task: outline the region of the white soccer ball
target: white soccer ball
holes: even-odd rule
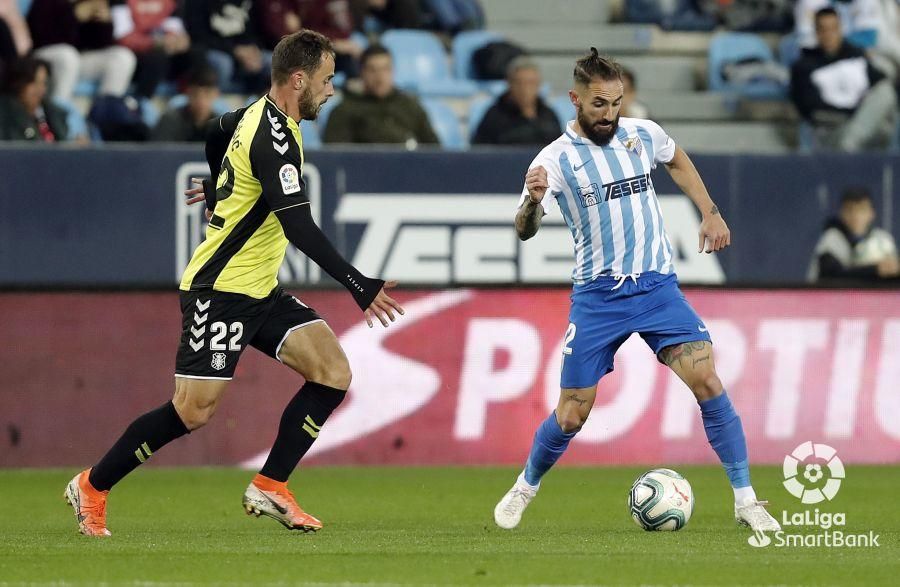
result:
[[[643,474],[634,482],[629,493],[628,501],[629,511],[636,524],[645,530],[676,531],[684,527],[691,517],[694,505],[694,497],[690,483],[680,474],[670,469],[654,469]]]

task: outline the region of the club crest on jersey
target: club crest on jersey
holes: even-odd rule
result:
[[[637,136],[629,137],[623,141],[623,145],[625,146],[626,150],[633,152],[639,156],[642,154],[643,148],[641,139]]]
[[[292,164],[285,164],[280,168],[279,176],[284,195],[296,193],[301,190],[300,176],[296,167]]]
[[[598,185],[593,183],[588,186],[584,187],[579,186],[578,191],[582,206],[585,208],[598,205],[601,199],[600,192]]]
[[[226,354],[218,352],[212,355],[211,366],[213,369],[220,370],[224,369],[226,365]]]

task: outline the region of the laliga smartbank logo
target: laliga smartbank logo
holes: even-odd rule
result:
[[[781,529],[771,534],[758,530],[747,541],[751,546],[761,548],[773,545],[777,547],[814,547],[845,548],[878,547],[880,535],[868,530],[867,534],[850,533],[843,530],[847,523],[847,515],[843,512],[823,512],[817,507],[811,511],[808,507],[798,511],[790,512],[786,510],[781,511]],[[837,495],[846,476],[843,464],[833,447],[809,441],[798,446],[783,460],[784,488],[803,505],[811,505],[833,500]]]

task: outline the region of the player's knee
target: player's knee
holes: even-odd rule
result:
[[[308,369],[308,373],[302,373],[307,380],[316,382],[326,386],[338,389],[345,390],[349,388],[352,378],[352,374],[348,360],[342,354],[319,362],[315,365]]]
[[[560,427],[564,433],[568,434],[579,431],[586,421],[586,416],[584,417],[576,410],[572,409],[570,410],[562,410],[562,412],[557,415],[557,420]]]
[[[697,399],[700,401],[711,399],[720,395],[723,391],[723,385],[715,372],[709,372],[697,377],[695,381],[691,384],[691,389]]]
[[[217,403],[216,401],[200,401],[191,398],[185,394],[180,396],[176,394],[173,403],[180,418],[187,429],[193,431],[207,424],[214,414]]]

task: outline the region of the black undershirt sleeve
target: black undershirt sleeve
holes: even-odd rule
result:
[[[383,280],[366,277],[342,257],[314,221],[312,217],[309,205],[295,205],[275,212],[278,219],[288,240],[317,264],[339,283],[348,289],[361,309],[366,310],[370,305],[384,285]]]
[[[245,107],[227,113],[208,122],[206,128],[206,135],[205,154],[210,171],[210,178],[203,180],[204,195],[207,207],[210,211],[214,210],[216,203],[216,182],[221,169],[221,164],[237,126],[247,108]]]

